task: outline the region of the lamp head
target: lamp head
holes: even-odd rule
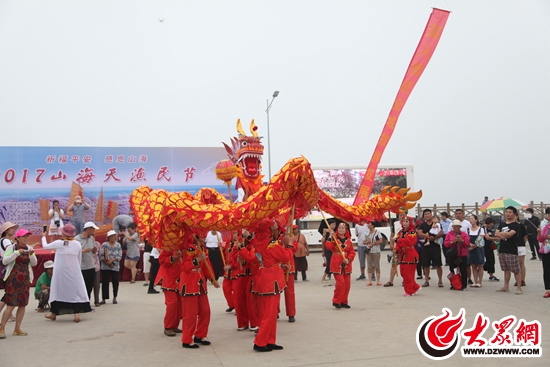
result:
[[[273,98],[277,97],[279,95],[279,91],[274,91],[273,96]]]

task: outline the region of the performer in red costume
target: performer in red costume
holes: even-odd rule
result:
[[[208,272],[207,267],[211,266],[207,257],[202,249],[197,248],[197,246],[194,242],[195,238],[191,237],[184,253],[179,288],[181,296],[182,318],[182,347],[187,348],[199,348],[198,344],[205,345],[209,345],[212,343],[206,339],[210,320],[210,307],[207,292],[207,279],[204,274]]]
[[[415,282],[415,272],[419,257],[418,253],[414,247],[417,242],[417,236],[412,218],[408,217],[401,218],[402,229],[398,233],[396,237],[396,244],[393,252],[397,254],[397,258],[400,265],[400,271],[403,278],[403,283],[405,292],[404,296],[408,296],[415,295],[422,288]]]
[[[164,320],[164,335],[172,337],[183,331],[178,328],[182,315],[181,302],[178,287],[181,272],[182,258],[182,251],[167,251],[163,250],[158,259],[160,266],[155,282],[155,285],[160,285],[164,292],[166,310]]]
[[[268,352],[274,350],[280,350],[284,348],[276,343],[277,316],[280,299],[280,294],[286,287],[284,271],[281,266],[289,261],[289,254],[279,242],[279,226],[277,222],[271,219],[266,218],[259,222],[256,228],[254,240],[255,249],[260,263],[259,271],[252,285],[252,292],[258,295],[261,319],[259,331],[254,341],[254,345],[253,350],[261,352]]]
[[[247,290],[246,286],[248,281],[247,270],[245,263],[241,256],[239,254],[239,250],[243,244],[242,242],[237,242],[235,248],[230,257],[231,271],[232,275],[237,278],[233,283],[233,291],[234,307],[235,307],[238,330],[246,330],[249,326],[249,321],[247,301]]]
[[[295,267],[294,255],[298,249],[297,237],[293,237],[289,239],[291,240],[284,239],[285,248],[288,253],[289,258],[289,262],[283,265],[283,269],[285,273],[285,278],[287,286],[284,292],[284,296],[285,304],[286,314],[290,323],[294,323],[295,321],[296,309],[294,279]]]
[[[236,282],[237,278],[233,269],[231,261],[231,256],[236,247],[239,237],[239,232],[235,230],[232,234],[232,239],[226,243],[223,247],[225,263],[224,272],[224,277],[222,287],[223,291],[228,307],[225,312],[230,312],[234,310],[235,306],[234,295],[233,287]]]
[[[245,238],[245,242],[238,251],[237,260],[245,267],[244,288],[241,288],[238,292],[244,292],[246,299],[246,312],[248,320],[247,319],[246,324],[244,320],[238,320],[238,332],[247,329],[249,323],[250,325],[250,331],[258,331],[261,319],[258,295],[250,291],[259,270],[260,265],[256,255],[256,250],[252,235],[248,231],[243,231],[243,238]],[[241,281],[238,277],[238,287],[241,287]],[[237,318],[239,318],[239,312],[237,309]]]
[[[332,254],[330,265],[330,269],[334,276],[336,283],[333,298],[333,306],[338,309],[345,308],[350,308],[348,298],[351,285],[351,281],[352,263],[355,257],[355,253],[348,228],[346,223],[340,223],[337,228],[336,240],[338,241],[342,250],[344,257],[334,242],[335,241],[334,236],[325,242],[326,248],[333,253]]]

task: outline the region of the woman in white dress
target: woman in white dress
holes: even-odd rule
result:
[[[43,249],[56,249],[53,276],[51,280],[50,296],[49,301],[51,308],[51,312],[44,316],[51,320],[56,320],[56,315],[75,314],[74,322],[80,322],[80,313],[92,312],[80,266],[82,255],[82,248],[79,242],[74,240],[75,228],[72,224],[67,224],[61,230],[63,238],[48,244],[46,240],[46,233],[43,233],[42,240]]]

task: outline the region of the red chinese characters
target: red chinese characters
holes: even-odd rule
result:
[[[466,329],[462,331],[462,336],[466,341],[465,345],[469,346],[475,343],[479,346],[483,346],[487,345],[487,341],[485,338],[481,337],[488,328],[490,323],[489,318],[485,317],[482,313],[477,313],[475,321],[473,327],[470,329]]]
[[[135,168],[131,174],[130,182],[139,182],[146,181],[146,171],[144,167],[140,167],[137,169]]]
[[[170,171],[167,166],[161,166],[158,172],[157,177],[157,182],[159,182],[163,180],[164,179],[169,182],[171,181],[171,177],[169,175]]]
[[[112,179],[117,182],[120,182],[121,180],[115,176],[117,172],[117,168],[115,167],[111,167],[113,168],[109,168],[108,172],[105,174],[106,178],[104,181],[104,182],[108,182]]]
[[[88,184],[92,182],[95,177],[94,170],[93,168],[85,167],[86,168],[80,170],[77,175],[76,181],[80,184]]]
[[[503,345],[507,344],[508,345],[512,344],[513,340],[512,335],[508,331],[513,325],[516,321],[516,316],[509,316],[504,318],[503,318],[497,322],[493,323],[493,328],[496,332],[490,340],[491,344],[496,345]]]
[[[194,173],[196,170],[196,168],[192,166],[190,167],[188,167],[184,170],[183,171],[186,175],[185,182],[189,182],[188,181],[193,179],[194,175]]]
[[[50,179],[53,181],[65,180],[67,179],[67,175],[62,172],[64,171],[60,170],[59,169],[57,176],[56,175],[52,175]]]

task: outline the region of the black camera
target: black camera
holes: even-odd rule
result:
[[[55,220],[54,222],[55,226],[59,228],[60,226],[60,220]]]

